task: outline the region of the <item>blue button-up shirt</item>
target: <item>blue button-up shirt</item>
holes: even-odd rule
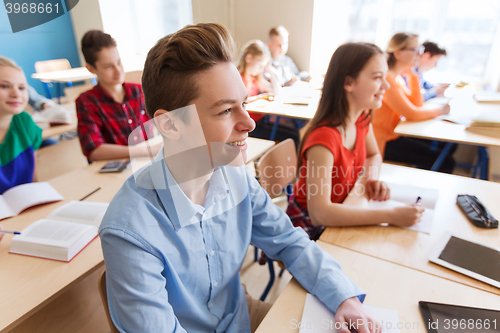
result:
[[[338,263],[314,243],[301,228],[294,228],[286,214],[274,204],[256,180],[247,173],[245,168],[222,167],[215,170],[210,180],[204,207],[194,204],[177,185],[162,157],[163,149],[153,163],[128,179],[112,201],[101,225],[100,234],[107,273],[107,289],[110,314],[117,328],[124,332],[250,332],[250,324],[245,292],[240,283],[240,270],[249,245],[253,244],[263,250],[269,257],[283,261],[287,268],[308,291],[317,296],[334,312],[345,299],[356,296],[364,300],[364,293],[343,274]]]

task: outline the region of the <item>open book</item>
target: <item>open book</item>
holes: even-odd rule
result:
[[[72,201],[70,202],[56,209],[45,219],[38,220],[23,230],[21,231],[21,235],[17,235],[12,238],[10,253],[20,254],[58,260],[68,262],[98,235],[98,228],[109,204],[103,203]]]
[[[18,215],[20,213],[27,208],[33,206],[46,203],[63,200],[64,199],[48,182],[36,182],[34,183],[29,183],[16,186],[4,192],[0,197],[0,220],[6,218]]]
[[[380,202],[371,200],[364,207],[372,209],[388,209],[415,203],[417,198],[420,197],[421,199],[420,203],[425,209],[420,222],[407,228],[429,234],[431,232],[434,215],[434,209],[439,195],[439,191],[435,189],[425,188],[414,186],[399,184],[387,183],[391,191],[391,197],[389,200]]]
[[[480,93],[476,93],[473,95],[474,99],[478,102],[489,103],[500,103],[500,94],[498,93],[491,93],[484,92]]]
[[[475,133],[489,136],[500,137],[500,111],[494,110],[489,110],[485,111],[482,111],[479,115],[475,117],[470,125],[465,130]]]
[[[64,124],[71,124],[72,122],[71,116],[69,111],[65,109],[58,105],[49,108],[41,111],[33,112],[32,118],[35,123],[50,123],[51,125]]]

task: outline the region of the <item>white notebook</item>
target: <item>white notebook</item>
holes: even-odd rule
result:
[[[434,209],[439,195],[439,191],[435,189],[392,183],[387,183],[391,191],[391,197],[389,200],[380,202],[370,200],[365,207],[372,209],[388,209],[415,203],[418,196],[421,198],[420,203],[425,209],[420,222],[408,228],[413,230],[430,234],[432,227],[434,216]]]
[[[4,192],[0,197],[0,220],[17,215],[29,207],[50,202],[63,200],[64,199],[48,182],[37,182],[33,183],[29,183],[16,186]]]
[[[90,202],[72,201],[56,209],[45,219],[38,220],[23,230],[21,231],[21,235],[17,235],[12,238],[10,253],[20,254],[58,260],[68,262],[98,235],[98,228],[109,204]]]
[[[299,333],[316,333],[327,332],[332,333],[339,331],[335,329],[340,327],[338,323],[336,326],[334,319],[334,313],[329,310],[317,297],[310,294],[307,294],[302,317],[300,323],[294,320],[290,321],[290,326],[293,330],[299,328]],[[378,327],[382,329],[382,333],[399,333],[398,325],[399,321],[398,311],[376,307],[375,306],[363,305],[367,312],[375,318],[379,324]]]

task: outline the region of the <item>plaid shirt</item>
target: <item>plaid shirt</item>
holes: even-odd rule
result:
[[[82,93],[76,101],[76,105],[78,121],[78,133],[83,153],[89,158],[93,150],[105,143],[124,145],[128,145],[129,141],[129,136],[134,129],[150,120],[149,116],[145,113],[144,99],[141,86],[137,84],[124,83],[125,95],[123,103],[117,103],[113,99],[99,84],[89,91]],[[145,130],[142,134],[132,137],[130,142],[135,144],[143,141],[153,136],[153,125],[145,126]]]
[[[297,202],[292,194],[289,198],[289,204],[286,212],[295,227],[302,227],[306,231],[311,240],[317,241],[325,228],[324,226],[314,226],[311,221],[309,215],[308,210],[305,209]]]

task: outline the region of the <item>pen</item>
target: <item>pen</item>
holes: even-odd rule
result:
[[[419,203],[422,199],[420,196],[418,196],[415,202],[415,205]]]
[[[78,201],[82,201],[90,196],[96,192],[101,189],[100,185],[99,187],[85,196]]]
[[[22,234],[20,233],[22,232],[14,231],[6,230],[0,229],[0,233],[8,233],[18,235]]]

